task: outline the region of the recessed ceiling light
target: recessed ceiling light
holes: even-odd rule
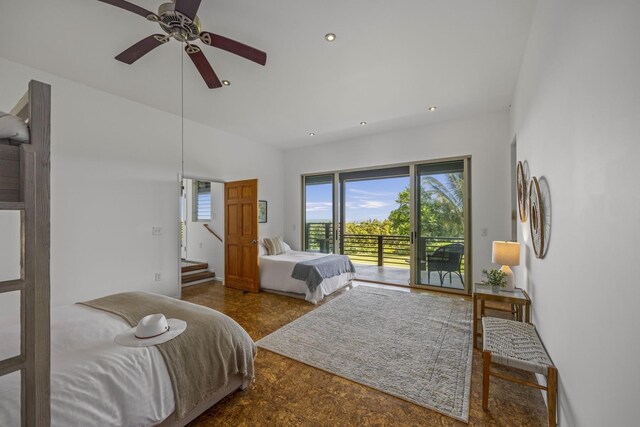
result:
[[[363,122],[365,121],[361,122],[360,121],[360,125],[364,126],[367,125],[367,122]]]
[[[326,41],[331,42],[335,41],[336,37],[337,36],[333,33],[327,33],[325,36]]]
[[[438,108],[435,106],[431,106],[427,109],[432,112],[436,110]]]
[[[221,83],[225,86],[229,86],[231,84],[230,81],[226,80],[222,80]]]
[[[316,135],[316,134],[312,132],[308,134],[310,135],[308,136],[312,136],[312,137]]]

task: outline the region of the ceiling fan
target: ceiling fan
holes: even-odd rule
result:
[[[138,42],[115,57],[115,59],[128,64],[133,63],[155,48],[170,41],[171,37],[185,45],[185,51],[196,67],[207,85],[210,89],[222,87],[222,84],[199,46],[190,43],[198,39],[203,43],[232,53],[264,66],[266,62],[267,53],[228,38],[202,30],[197,13],[201,0],[174,0],[160,5],[157,14],[124,0],[97,0],[102,2],[116,6],[144,17],[148,20],[159,24],[165,34],[154,34]]]

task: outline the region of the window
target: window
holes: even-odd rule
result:
[[[193,180],[193,222],[208,222],[212,220],[212,209],[211,186],[211,182]]]
[[[304,245],[305,251],[325,253],[334,253],[334,239],[333,232],[334,212],[333,196],[334,176],[330,174],[329,175],[313,176],[305,176],[304,181],[305,214]]]

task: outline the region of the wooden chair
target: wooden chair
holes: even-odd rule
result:
[[[530,324],[504,319],[485,317],[481,320],[483,324],[483,410],[488,410],[488,404],[490,377],[492,375],[499,378],[547,391],[548,417],[550,427],[556,427],[557,387],[557,369],[553,364],[534,326]],[[491,370],[491,362],[504,365],[547,376],[547,387]]]

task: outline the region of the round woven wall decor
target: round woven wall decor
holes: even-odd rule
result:
[[[527,182],[524,170],[523,163],[519,161],[517,164],[516,176],[517,180],[516,184],[517,190],[517,198],[520,218],[521,222],[526,222],[527,218]]]
[[[529,190],[529,219],[532,242],[535,254],[537,258],[543,258],[545,251],[545,214],[538,178],[534,177],[531,180]]]

